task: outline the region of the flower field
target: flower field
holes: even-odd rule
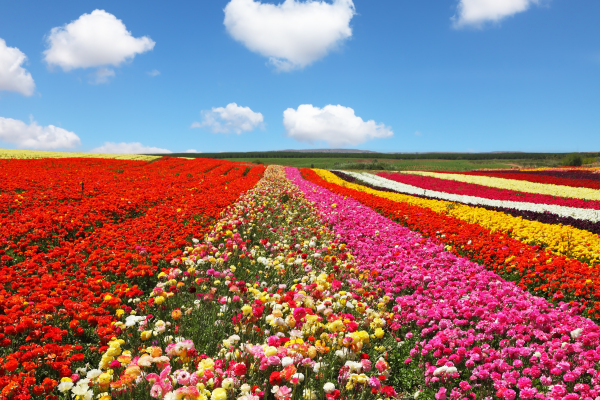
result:
[[[88,158],[111,159],[134,160],[138,160],[149,161],[158,159],[161,157],[156,156],[129,154],[114,154],[92,153],[67,152],[45,151],[21,150],[7,149],[0,149],[0,159],[36,159],[59,158]]]
[[[373,174],[264,166],[219,160],[166,158],[147,160],[84,158],[42,159],[0,159],[0,399],[318,400],[411,398],[426,399],[595,399],[600,397],[600,281],[599,200],[594,169],[461,173],[414,172]]]

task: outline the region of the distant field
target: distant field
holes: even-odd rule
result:
[[[0,149],[0,159],[35,159],[58,158],[90,158],[113,159],[129,160],[150,161],[163,157],[160,155],[155,156],[151,155],[127,154],[108,154],[100,153],[78,152],[62,152],[48,151],[26,150]]]
[[[231,161],[254,162],[260,161],[265,164],[269,164],[308,168],[312,167],[316,168],[329,169],[339,168],[348,169],[362,169],[363,164],[372,164],[375,159],[380,164],[386,169],[395,170],[440,170],[463,171],[471,170],[481,168],[509,168],[517,164],[507,161],[502,161],[488,160],[484,161],[454,160],[397,160],[365,158],[358,158],[354,159],[348,158],[266,158],[262,159],[250,158],[230,158]]]

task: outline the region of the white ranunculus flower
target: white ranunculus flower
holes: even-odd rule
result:
[[[68,391],[74,386],[73,382],[69,381],[65,382],[61,382],[57,387],[57,388],[60,392],[64,393]]]
[[[333,383],[329,382],[328,382],[324,384],[323,388],[326,394],[327,393],[331,393],[335,390],[335,386]]]

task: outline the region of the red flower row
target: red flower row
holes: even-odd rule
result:
[[[50,385],[53,389],[60,377],[70,375],[78,365],[97,363],[103,346],[114,334],[111,324],[117,307],[127,312],[134,308],[143,309],[144,303],[125,303],[129,299],[140,296],[145,289],[154,287],[156,270],[170,265],[166,262],[183,253],[181,249],[195,237],[200,238],[225,207],[233,203],[241,193],[253,187],[263,174],[264,169],[221,160],[187,160],[167,158],[151,163],[132,161],[64,159],[60,160],[3,160],[1,170],[20,171],[0,197],[12,197],[12,202],[5,201],[0,206],[0,302],[4,312],[0,317],[0,377],[0,389],[11,393],[5,398],[42,398]],[[80,183],[84,181],[83,197]]]

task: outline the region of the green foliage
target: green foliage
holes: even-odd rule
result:
[[[273,151],[268,151],[264,152],[234,152],[212,153],[175,153],[168,155],[174,157],[203,158],[226,159],[308,159],[329,159],[336,158],[355,159],[377,157],[379,161],[380,159],[392,160],[484,160],[488,161],[495,160],[551,160],[558,161],[566,155],[565,153],[528,153],[518,152],[496,153],[324,153]],[[586,153],[591,157],[599,157],[600,153]]]
[[[578,154],[572,153],[574,154],[570,154],[562,160],[564,166],[581,166],[583,163],[583,158]]]
[[[428,170],[451,171],[467,171],[480,168],[506,169],[512,166],[494,161],[487,162],[483,161],[463,160],[459,161],[445,160],[386,160],[378,158],[377,163],[373,163],[373,159],[356,158],[352,159],[344,158],[282,158],[272,159],[263,160],[264,164],[289,166],[299,168],[343,169],[342,166],[346,169],[367,170],[391,170],[395,171],[408,170]],[[253,159],[231,159],[232,161],[249,162],[253,162]]]

